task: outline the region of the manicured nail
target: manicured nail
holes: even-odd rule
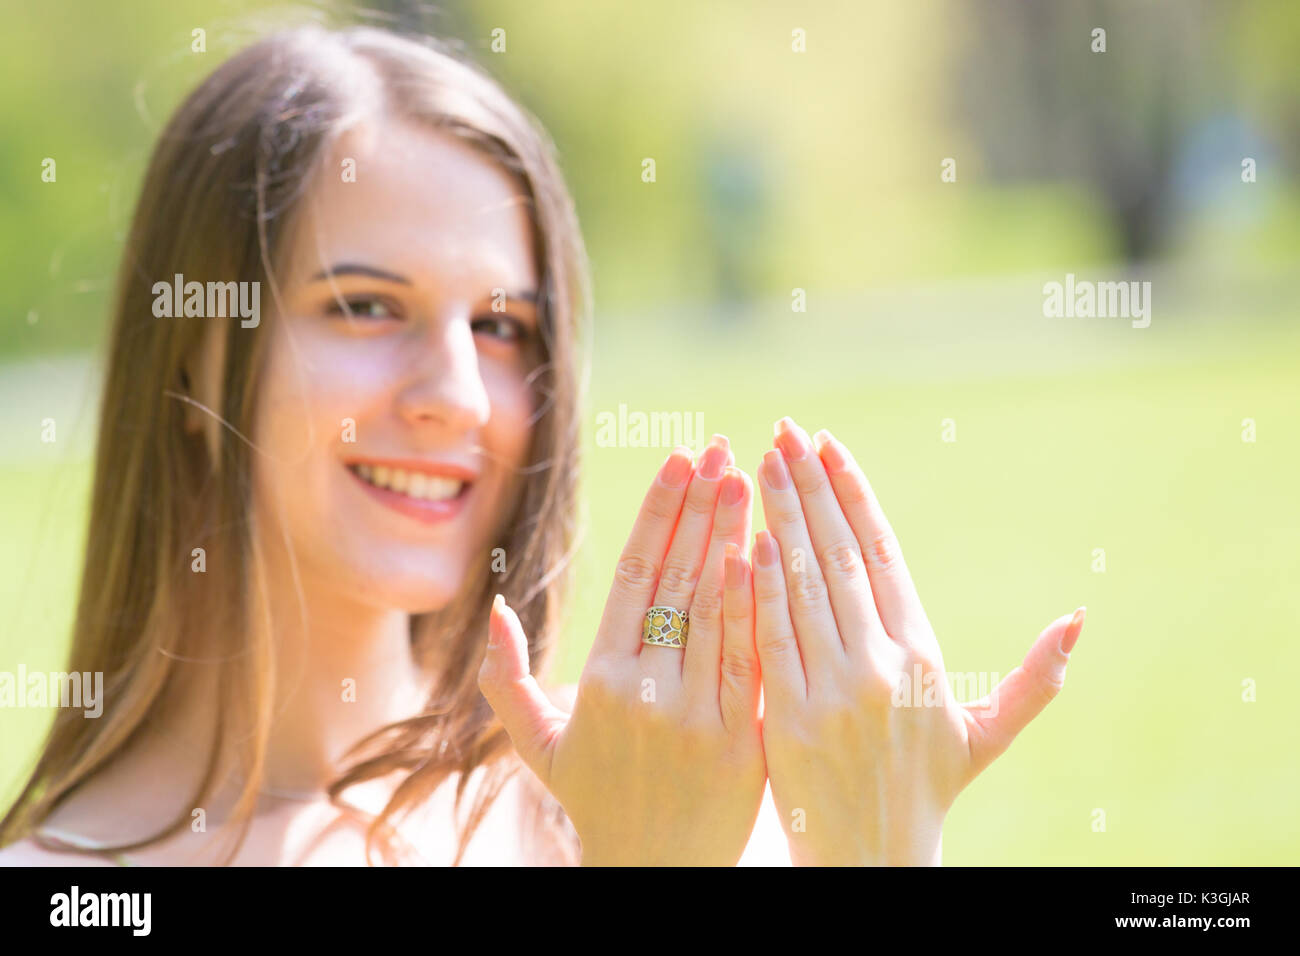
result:
[[[665,462],[660,473],[660,482],[669,487],[680,487],[684,485],[689,477],[692,466],[692,459],[689,450],[684,447],[678,447],[673,451]]]
[[[775,490],[784,490],[790,486],[790,480],[789,473],[784,459],[779,451],[773,449],[765,453],[760,471],[767,484]]]
[[[787,417],[777,422],[775,426],[776,436],[776,443],[788,461],[801,461],[811,450],[806,434],[791,418]]]
[[[814,438],[819,449],[822,460],[829,473],[836,473],[847,470],[849,462],[845,447],[825,429],[818,432]]]
[[[501,644],[499,637],[500,618],[504,616],[504,600],[501,594],[497,593],[494,598],[492,606],[493,614],[489,623],[487,646],[495,648]]]
[[[757,533],[755,549],[757,561],[761,566],[769,567],[775,564],[779,559],[778,549],[774,537],[765,529]]]
[[[1061,649],[1063,653],[1069,654],[1075,645],[1081,632],[1086,612],[1086,607],[1080,607],[1075,612],[1062,638]]]
[[[721,475],[726,465],[727,449],[726,445],[710,444],[701,457],[697,472],[700,477],[710,480],[717,480]]]
[[[734,506],[740,502],[745,492],[745,483],[741,472],[733,467],[728,467],[721,487],[720,498],[723,505]]]
[[[734,543],[728,542],[725,547],[725,583],[728,588],[738,588],[744,583],[744,563],[741,557],[739,547]]]

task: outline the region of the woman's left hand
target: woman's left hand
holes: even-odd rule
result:
[[[815,447],[806,433],[788,418],[778,423],[777,448],[767,453],[758,474],[768,532],[759,532],[753,557],[757,647],[764,686],[763,744],[772,791],[796,865],[877,864],[939,864],[943,819],[958,793],[999,755],[1062,688],[1069,653],[1081,631],[1084,609],[1057,619],[1038,636],[1021,665],[1004,678],[990,696],[969,705],[958,704],[948,684],[938,643],[918,598],[895,537],[866,478],[843,445],[822,431]]]

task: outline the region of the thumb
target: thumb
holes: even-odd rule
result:
[[[489,632],[484,660],[479,672],[478,686],[504,727],[521,758],[544,784],[548,783],[551,757],[555,743],[569,716],[553,705],[530,672],[528,644],[520,620],[501,595],[496,594],[489,617]]]
[[[1023,662],[1003,679],[989,696],[966,706],[972,762],[972,775],[977,774],[1007,749],[1012,741],[1055,697],[1063,686],[1069,655],[1082,629],[1086,608],[1081,607],[1072,614],[1060,617],[1045,628],[1032,645]]]

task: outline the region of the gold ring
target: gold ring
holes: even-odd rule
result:
[[[671,607],[657,605],[649,608],[645,615],[643,627],[643,644],[676,648],[685,648],[689,629],[688,614]]]

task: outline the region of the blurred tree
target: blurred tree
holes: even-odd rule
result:
[[[741,133],[733,131],[716,131],[701,138],[701,162],[705,170],[699,179],[703,193],[700,199],[710,231],[710,248],[714,251],[716,283],[715,297],[718,307],[710,312],[722,321],[734,320],[743,315],[755,294],[764,284],[761,274],[764,230],[768,209],[768,175],[762,164],[762,150]]]
[[[1142,260],[1158,252],[1167,235],[1170,180],[1179,145],[1198,121],[1217,112],[1230,97],[1232,85],[1219,38],[1229,7],[1206,0],[1188,0],[1177,5],[1176,19],[1160,4],[1137,5],[1111,0],[1057,4],[1028,4],[1014,0],[980,0],[962,7],[971,27],[955,61],[955,119],[980,147],[989,177],[1008,180],[1079,180],[1096,192],[1112,211],[1125,259]],[[1104,51],[1095,50],[1097,28],[1104,30]]]

